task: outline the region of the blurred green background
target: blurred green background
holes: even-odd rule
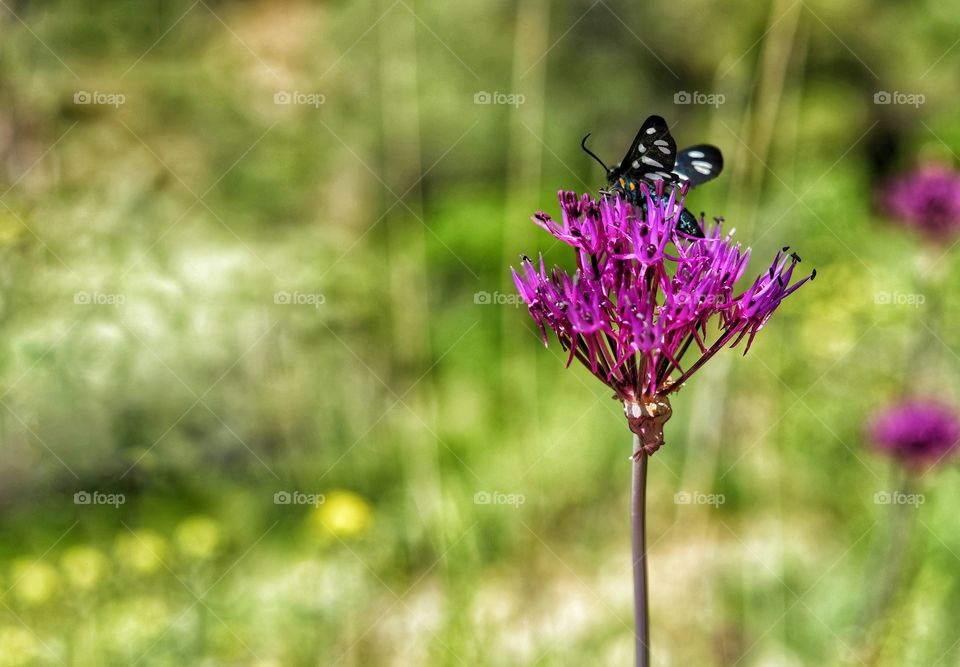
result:
[[[955,103],[960,7],[934,2],[544,2],[152,2],[1,2],[0,15],[0,665],[628,665],[633,660],[628,514],[630,440],[619,404],[581,368],[566,369],[556,344],[544,351],[507,273],[521,251],[569,266],[572,258],[528,220],[536,209],[557,214],[557,189],[596,190],[604,175],[577,145],[584,133],[607,162],[617,161],[647,114],[665,115],[680,146],[709,141],[721,147],[728,163],[722,177],[690,195],[689,207],[725,217],[756,255],[748,274],[761,272],[780,245],[791,244],[820,277],[785,302],[746,358],[731,350],[717,357],[677,396],[665,446],[652,461],[649,499],[654,659],[659,665],[960,665],[960,538],[955,515],[960,477],[949,465],[921,479],[924,504],[906,509],[877,502],[876,495],[903,488],[895,470],[864,446],[863,419],[899,396],[916,391],[957,399],[958,272],[951,246],[932,246],[884,221],[873,205],[877,184],[890,173],[927,160],[954,162],[960,141]],[[902,563],[889,593],[876,592],[894,561]]]

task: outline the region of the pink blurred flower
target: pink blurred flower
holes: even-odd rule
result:
[[[868,435],[877,449],[890,455],[911,467],[924,467],[938,462],[956,450],[960,441],[960,418],[953,408],[934,399],[914,398],[878,411],[868,422]]]
[[[915,229],[929,238],[939,241],[947,240],[960,233],[960,172],[944,165],[926,165],[904,174],[887,183],[880,194],[882,204],[889,215],[904,226]]]

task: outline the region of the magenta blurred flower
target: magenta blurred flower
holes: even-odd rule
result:
[[[929,165],[920,167],[889,182],[881,193],[881,200],[887,212],[903,225],[914,229],[935,240],[946,240],[960,232],[960,172],[944,165]]]
[[[785,248],[777,254],[767,272],[756,278],[747,290],[737,295],[734,287],[745,271],[750,252],[731,242],[732,232],[723,236],[721,219],[704,229],[705,238],[688,237],[676,229],[685,190],[665,196],[660,182],[653,194],[642,184],[647,210],[613,198],[594,199],[560,191],[562,219],[559,223],[540,211],[533,221],[576,251],[577,267],[573,276],[556,267],[547,272],[542,256],[536,264],[524,256],[519,272],[513,269],[515,283],[547,343],[547,327],[555,332],[563,349],[569,351],[568,366],[575,357],[622,400],[632,430],[644,438],[648,455],[662,445],[662,423],[670,417],[668,397],[721,348],[744,342],[744,354],[781,301],[814,276],[815,272],[790,284],[799,257]],[[681,364],[682,357],[691,347],[699,353],[691,364]],[[647,426],[655,431],[640,433]]]
[[[960,443],[960,418],[954,409],[934,399],[915,398],[882,410],[873,416],[869,422],[868,435],[878,449],[913,467],[924,467],[940,461],[956,449]]]

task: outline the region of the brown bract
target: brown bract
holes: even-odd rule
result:
[[[672,415],[672,410],[668,397],[662,393],[652,397],[644,397],[639,401],[624,401],[624,411],[630,430],[639,437],[639,447],[633,454],[635,459],[644,454],[651,455],[659,449],[664,443],[664,437],[663,433],[664,425]]]

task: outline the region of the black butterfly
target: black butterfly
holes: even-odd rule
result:
[[[640,190],[640,181],[647,181],[652,193],[656,182],[662,180],[668,185],[678,186],[685,182],[695,186],[715,178],[723,169],[723,159],[720,150],[714,146],[706,144],[697,145],[677,152],[676,144],[664,119],[653,114],[645,120],[622,161],[613,168],[608,168],[603,161],[586,147],[587,134],[581,144],[583,150],[600,163],[606,171],[608,186],[601,194],[620,193],[624,198],[646,210],[646,199]],[[704,234],[695,216],[686,209],[682,209],[676,229],[687,235],[702,238]],[[669,189],[660,198],[664,204],[669,196]]]

